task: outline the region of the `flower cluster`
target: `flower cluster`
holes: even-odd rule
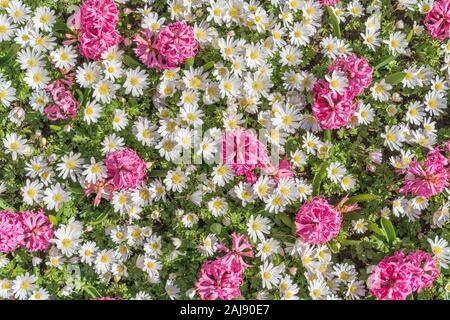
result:
[[[424,22],[427,29],[431,36],[436,39],[443,40],[450,38],[450,1],[446,0],[437,0],[433,5],[431,9],[427,14]]]
[[[201,267],[199,279],[196,283],[197,290],[202,300],[231,300],[241,295],[240,288],[243,282],[243,274],[246,268],[250,266],[244,262],[243,257],[253,257],[252,245],[248,241],[246,237],[236,233],[231,234],[232,244],[231,251],[222,244],[218,245],[218,250],[226,253],[225,255],[214,260],[205,262]]]
[[[342,215],[336,208],[329,204],[327,200],[323,198],[314,198],[309,202],[304,203],[296,215],[295,223],[298,236],[305,242],[311,244],[324,244],[333,238],[336,237],[340,230],[342,221]]]
[[[405,256],[403,251],[397,252],[392,256],[385,256],[372,271],[369,278],[370,286],[370,292],[379,299],[384,300],[405,300],[411,293],[420,291],[425,288],[431,287],[433,282],[440,273],[437,267],[438,263],[431,255],[419,250]]]
[[[167,26],[162,30],[156,33],[148,29],[144,29],[141,33],[136,35],[134,40],[137,46],[134,50],[135,54],[139,57],[140,61],[150,68],[163,69],[172,69],[185,62],[186,59],[194,57],[197,51],[198,43],[194,36],[193,28],[182,21],[178,21]]]
[[[146,175],[146,164],[133,149],[126,148],[119,151],[111,152],[104,161],[107,177],[107,184],[110,184],[113,188],[113,190],[123,190],[138,187],[143,181]]]
[[[117,45],[121,41],[121,37],[117,29],[117,25],[119,21],[119,11],[116,3],[111,0],[85,0],[80,7],[78,15],[79,23],[79,46],[81,55],[90,60],[99,60],[104,52],[106,52],[109,48]]]
[[[410,193],[415,196],[421,196],[419,197],[429,198],[441,192],[450,185],[450,169],[448,165],[448,159],[440,153],[440,147],[438,146],[431,151],[429,151],[422,166],[416,159],[411,162],[407,170],[404,170],[406,174],[404,184],[402,188],[398,191],[406,194]]]
[[[42,209],[36,212],[31,211],[27,211],[20,213],[14,213],[8,210],[0,211],[0,252],[6,253],[14,251],[19,247],[24,247],[31,252],[47,250],[50,241],[53,236],[53,231],[51,222]]]
[[[54,121],[61,119],[73,119],[77,116],[77,112],[80,107],[79,103],[74,99],[71,92],[67,88],[67,83],[62,80],[57,80],[46,87],[46,91],[52,96],[53,103],[46,106],[44,110],[49,120]]]
[[[326,81],[321,79],[315,83],[312,90],[314,99],[312,110],[314,116],[319,123],[322,129],[338,129],[348,124],[352,118],[356,110],[356,106],[353,101],[356,96],[362,93],[364,89],[370,86],[372,78],[372,69],[365,58],[357,57],[354,53],[349,56],[335,59],[328,67],[329,75],[326,76]]]

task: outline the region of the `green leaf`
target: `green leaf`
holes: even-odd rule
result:
[[[213,223],[210,227],[211,232],[212,232],[218,235],[219,234],[221,233],[222,229],[222,225],[218,223]]]
[[[338,236],[337,238],[336,236],[336,240],[343,245],[359,245],[361,241],[359,240],[353,240],[347,239],[342,236]]]
[[[339,20],[333,10],[330,6],[326,6],[330,20],[331,28],[332,26],[334,36],[338,38],[341,38],[340,24]]]
[[[137,60],[132,57],[128,55],[124,55],[122,60],[125,65],[131,68],[136,68],[141,66],[141,65]]]
[[[191,58],[186,59],[185,65],[185,69],[188,69],[194,65],[194,59],[193,57]]]
[[[291,228],[295,227],[295,224],[293,222],[286,213],[279,213],[278,216],[283,223],[287,226]]]
[[[339,252],[340,251],[340,247],[341,247],[339,242],[335,240],[334,240],[327,242],[327,247],[329,248],[331,252],[335,254]]]
[[[325,130],[324,133],[324,137],[325,141],[329,141],[331,140],[332,132],[331,130]]]
[[[57,125],[49,125],[50,129],[52,129],[54,131],[60,131],[61,129],[61,127]]]
[[[396,56],[388,56],[388,57],[384,59],[374,67],[374,69],[375,71],[385,66],[391,62],[396,59]]]
[[[167,174],[168,170],[153,170],[148,173],[148,176],[153,178],[158,177],[165,177]]]
[[[6,52],[5,56],[1,57],[0,60],[0,67],[4,67],[8,66],[11,61],[16,55],[19,50],[19,45],[15,44],[11,44],[13,45],[10,45],[8,50]]]
[[[97,225],[101,223],[105,220],[108,215],[108,212],[105,212],[101,213],[97,219],[89,223],[92,225]]]
[[[53,226],[57,226],[58,222],[57,218],[55,218],[57,217],[53,215],[49,215],[49,219]]]
[[[214,61],[210,61],[205,64],[203,66],[204,71],[206,71],[212,68],[213,66],[214,68],[215,63]]]
[[[411,30],[407,36],[406,40],[409,44],[410,43],[414,34],[414,30],[412,28]]]
[[[0,199],[0,209],[4,210],[7,209],[14,211],[15,211],[15,208],[10,205],[4,200],[1,197]]]
[[[378,225],[373,222],[369,221],[368,224],[368,229],[374,232],[374,233],[384,237],[385,235],[384,231],[378,227]]]
[[[386,239],[390,245],[396,240],[396,234],[395,229],[392,223],[389,219],[382,217],[381,220],[381,225],[385,235]]]
[[[353,196],[349,198],[346,202],[346,204],[351,204],[361,202],[367,202],[374,201],[380,199],[380,196],[371,194],[362,194],[354,196]]]
[[[322,180],[325,178],[326,174],[326,170],[328,166],[328,162],[327,161],[323,161],[315,175],[313,179],[313,196],[319,196],[320,194],[320,188]]]
[[[406,74],[405,72],[398,72],[396,73],[395,73],[388,75],[385,79],[386,82],[392,85],[395,85],[399,83],[405,78]]]
[[[94,299],[100,297],[101,295],[97,290],[97,289],[90,285],[85,285],[83,288],[83,290],[87,293]]]

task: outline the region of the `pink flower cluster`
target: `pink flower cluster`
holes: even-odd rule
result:
[[[121,190],[139,187],[146,175],[146,164],[133,149],[126,148],[121,150],[109,153],[104,162],[107,170],[107,184],[112,186],[113,190]]]
[[[55,81],[51,84],[47,86],[46,90],[51,94],[53,100],[53,104],[48,105],[44,110],[49,120],[54,121],[61,119],[73,119],[77,116],[77,111],[80,107],[80,105],[73,97],[71,91],[67,89],[66,85],[71,84],[66,81],[60,79]]]
[[[405,300],[410,293],[419,292],[424,288],[431,288],[433,282],[438,276],[440,272],[438,268],[438,263],[431,254],[419,250],[406,255],[401,251],[396,253],[392,256],[385,256],[372,271],[369,277],[370,291],[377,299],[384,300]]]
[[[399,192],[407,194],[410,193],[416,196],[422,196],[426,198],[429,198],[437,194],[450,185],[449,181],[450,177],[450,171],[448,159],[440,153],[440,149],[439,146],[427,153],[423,166],[415,159],[410,163],[409,167],[406,171],[404,185],[400,188]]]
[[[240,288],[243,282],[243,274],[245,270],[249,265],[244,262],[243,257],[253,257],[252,245],[248,241],[246,237],[236,233],[231,234],[232,242],[232,247],[230,251],[224,244],[219,244],[219,251],[226,252],[225,255],[214,260],[204,263],[201,268],[199,280],[195,285],[198,293],[202,300],[230,300],[241,295]]]
[[[86,0],[81,6],[78,15],[80,16],[74,19],[79,21],[80,32],[79,35],[79,46],[80,52],[87,60],[99,60],[103,52],[120,43],[121,37],[116,27],[119,21],[119,11],[116,4],[113,0]]]
[[[254,133],[242,128],[238,128],[227,132],[222,136],[222,163],[231,165],[235,175],[245,175],[247,183],[252,183],[256,182],[257,178],[253,170],[258,169],[256,168],[262,169],[269,173],[273,171],[273,167],[271,164],[266,148],[258,139]]]
[[[140,61],[150,68],[154,68],[159,70],[164,69],[172,69],[183,63],[188,59],[196,55],[198,47],[198,43],[194,36],[193,28],[182,21],[178,21],[170,24],[162,30],[156,34],[147,29],[136,35],[134,40],[137,46],[134,50],[135,54],[139,57]]]
[[[450,0],[441,0],[435,2],[431,10],[427,14],[424,22],[427,30],[432,37],[439,40],[444,40],[450,38],[450,32],[449,34],[450,24]]]
[[[11,252],[22,246],[23,246],[31,252],[47,250],[50,240],[53,236],[52,224],[41,208],[38,212],[26,211],[20,214],[12,212],[8,210],[0,211],[0,252],[5,253]]]
[[[333,63],[329,65],[328,70],[330,74],[334,71],[339,71],[346,75],[348,82],[347,88],[344,93],[333,92],[329,86],[328,82],[322,79],[318,80],[314,85],[312,90],[313,96],[313,106],[312,108],[313,114],[323,129],[338,129],[349,123],[356,110],[356,106],[353,101],[355,97],[364,91],[371,83],[373,70],[369,65],[367,61],[364,57],[359,57],[354,54],[336,59]]]
[[[331,205],[328,202],[325,198],[317,197],[308,202],[304,203],[298,212],[295,221],[297,235],[305,242],[311,244],[323,244],[329,241],[338,235],[342,221],[342,216],[341,212]]]

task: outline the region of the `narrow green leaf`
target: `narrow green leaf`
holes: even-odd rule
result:
[[[361,241],[359,240],[355,240],[347,239],[341,236],[337,236],[339,237],[336,237],[336,240],[343,245],[359,245]]]
[[[328,162],[326,161],[324,161],[320,166],[313,179],[313,196],[319,196],[320,194],[320,188],[322,180],[325,178],[326,174],[326,170],[328,166]]]
[[[374,67],[374,70],[377,70],[385,66],[391,62],[396,59],[396,56],[388,56],[388,57],[384,59]]]
[[[395,73],[388,75],[385,79],[386,82],[392,85],[395,85],[399,83],[405,78],[406,74],[405,72],[398,72],[396,73]]]
[[[324,133],[324,137],[325,141],[329,141],[331,140],[332,132],[331,130],[325,130]]]
[[[52,129],[54,131],[60,131],[61,129],[61,127],[57,125],[49,125],[50,129]]]
[[[385,234],[382,229],[378,227],[378,225],[373,222],[369,221],[368,224],[368,229],[374,232],[374,233],[384,237],[385,235]]]
[[[289,217],[286,213],[279,213],[278,216],[283,223],[287,226],[291,228],[295,227],[295,225],[293,221]]]
[[[14,211],[15,211],[14,207],[13,207],[9,204],[3,199],[0,198],[0,209],[4,210],[7,209]]]
[[[330,6],[326,6],[327,9],[330,21],[331,27],[332,27],[334,36],[338,38],[341,38],[340,24],[339,20],[333,10]]]
[[[49,219],[53,226],[57,226],[58,222],[57,218],[55,218],[57,217],[53,215],[49,215]]]
[[[93,299],[97,298],[101,296],[97,289],[90,285],[87,285],[83,287],[83,290],[90,295]]]
[[[141,65],[137,60],[132,57],[128,55],[124,55],[122,60],[125,65],[131,68],[136,68],[141,66]]]
[[[414,30],[412,29],[407,36],[406,40],[409,44],[410,43],[414,34]]]
[[[210,61],[205,64],[203,66],[204,71],[206,71],[212,68],[213,66],[214,68],[215,63],[214,61]]]
[[[349,198],[346,202],[346,204],[351,204],[361,202],[367,202],[374,201],[380,199],[380,196],[371,194],[362,194],[354,196],[353,196]]]
[[[150,177],[165,177],[167,174],[168,170],[153,170],[148,173],[149,178]]]
[[[9,65],[9,64],[15,57],[20,48],[19,45],[15,44],[12,44],[6,52],[5,56],[1,57],[0,60],[0,65],[1,67],[5,67]]]
[[[386,238],[389,244],[392,244],[396,239],[396,234],[395,229],[392,223],[389,219],[382,217],[381,220],[381,225],[384,232]]]
[[[194,58],[192,57],[193,58],[188,58],[185,63],[185,69],[188,69],[194,65]]]

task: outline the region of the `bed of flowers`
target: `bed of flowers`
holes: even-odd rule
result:
[[[348,299],[450,299],[450,196],[450,119],[448,101],[450,66],[450,0],[167,0],[0,0],[0,299]]]

